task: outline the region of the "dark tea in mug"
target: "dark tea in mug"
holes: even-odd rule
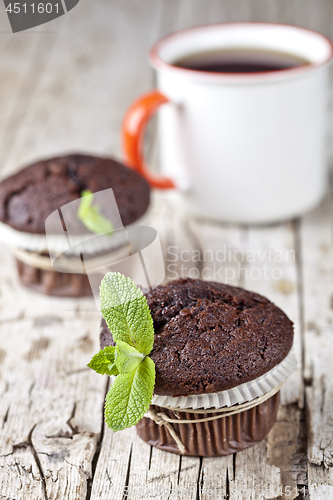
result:
[[[245,48],[237,48],[233,49],[222,49],[204,52],[199,52],[188,55],[173,62],[174,66],[186,69],[216,73],[254,73],[278,71],[299,67],[309,64],[309,61],[293,54],[276,52],[274,51]]]

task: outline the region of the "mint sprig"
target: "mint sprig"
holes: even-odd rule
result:
[[[153,322],[146,299],[134,282],[120,273],[107,273],[103,279],[100,287],[101,309],[104,318],[113,336],[116,346],[110,346],[106,347],[94,356],[88,366],[98,373],[116,376],[106,397],[105,408],[105,420],[108,426],[114,431],[121,430],[136,424],[144,415],[148,409],[152,399],[155,381],[155,364],[148,356],[153,348],[154,336]]]
[[[145,355],[141,353],[136,349],[125,342],[121,341],[118,341],[116,347],[116,359],[115,361],[117,369],[122,373],[126,373],[135,370],[144,359]]]
[[[105,234],[113,232],[113,226],[111,222],[105,216],[101,214],[98,206],[93,205],[93,194],[90,190],[86,190],[81,192],[81,200],[77,214],[77,216],[81,221],[91,232],[99,234]]]
[[[105,421],[112,430],[117,431],[134,425],[141,419],[148,409],[152,398],[155,380],[155,366],[153,361],[149,357],[145,357],[145,359],[139,364],[137,368],[129,372],[119,374],[113,383],[106,397],[105,408]]]
[[[100,286],[101,312],[113,336],[114,342],[122,341],[134,347],[140,352],[147,355],[151,352],[153,346],[154,338],[153,323],[149,308],[145,297],[132,280],[119,273],[107,273],[103,279]]]
[[[110,376],[120,374],[116,364],[115,359],[115,355],[116,347],[112,346],[107,346],[102,350],[101,350],[95,355],[93,357],[91,361],[87,366],[94,370],[98,373],[103,375],[106,374]]]

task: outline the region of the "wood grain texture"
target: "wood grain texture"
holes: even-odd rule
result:
[[[259,228],[240,227],[184,217],[176,208],[176,196],[172,193],[154,193],[148,223],[157,229],[164,253],[167,279],[182,276],[201,277],[243,286],[266,295],[285,311],[295,323],[295,351],[300,365],[282,391],[282,404],[275,425],[265,441],[236,455],[214,459],[181,457],[153,449],[138,438],[134,428],[114,434],[103,425],[103,403],[108,381],[84,367],[98,347],[99,316],[91,299],[59,299],[38,295],[21,287],[13,269],[13,262],[8,249],[0,248],[0,500],[78,500],[154,498],[256,500],[290,498],[328,499],[333,496],[332,400],[332,358],[333,292],[332,201],[329,197],[322,206],[299,221]],[[146,59],[149,48],[159,37],[179,29],[206,23],[238,21],[264,21],[296,24],[317,30],[333,38],[333,6],[330,0],[111,0],[81,0],[75,10],[59,19],[25,33],[12,35],[1,3],[0,10],[0,144],[1,176],[5,176],[38,157],[76,150],[120,156],[120,125],[126,109],[133,99],[154,86],[154,75]],[[147,138],[150,163],[158,164],[153,126]],[[273,260],[280,253],[282,260]]]
[[[296,498],[298,494],[297,481],[299,472],[295,466],[296,456],[299,451],[297,440],[299,429],[300,409],[303,403],[302,364],[302,356],[300,328],[300,306],[298,297],[295,231],[294,224],[283,224],[260,228],[239,228],[234,226],[189,219],[189,224],[198,241],[201,254],[201,275],[205,278],[245,287],[267,296],[286,312],[295,324],[295,340],[294,347],[299,366],[282,390],[282,403],[286,405],[279,413],[277,422],[267,438],[266,445],[261,444],[237,454],[234,461],[233,475],[228,474],[229,488],[231,498],[250,498],[253,492],[260,498],[274,498],[281,494],[283,498]],[[251,472],[251,468],[260,463],[260,474]],[[187,272],[191,275],[193,263],[187,263]],[[183,250],[183,254],[188,260],[189,252]],[[195,259],[196,253],[192,251],[191,256]],[[207,459],[203,459],[204,465]]]
[[[305,359],[306,407],[307,411],[309,475],[309,487],[310,497],[322,499],[333,495],[333,456],[332,433],[333,395],[332,383],[333,371],[331,362],[333,353],[332,343],[333,323],[333,311],[332,306],[333,288],[332,275],[333,271],[332,204],[331,192],[324,203],[317,209],[303,219],[301,225],[302,258],[304,301]]]
[[[50,297],[40,302],[35,294],[25,291],[26,302],[19,304],[20,317],[11,318],[1,315],[1,355],[0,412],[2,420],[0,435],[0,489],[2,498],[19,500],[28,498],[37,499],[75,498],[82,499],[86,498],[87,481],[91,475],[91,465],[101,430],[101,416],[105,392],[105,380],[97,377],[85,366],[98,347],[97,334],[100,316],[94,312],[78,311],[79,301],[64,300],[56,305]],[[5,266],[1,273],[4,281],[12,282],[12,289],[5,286],[2,292],[7,295],[11,293],[12,301],[17,297],[16,291],[20,286],[17,282],[11,281],[12,271],[11,265]],[[2,251],[1,262],[5,264],[7,251]],[[44,306],[36,309],[29,304]]]

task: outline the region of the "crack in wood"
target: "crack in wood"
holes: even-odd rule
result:
[[[30,386],[28,392],[29,396],[31,397],[32,392],[35,386],[35,381],[33,381]]]
[[[40,455],[44,455],[48,457],[49,457],[50,461],[53,462],[60,462],[63,460],[70,464],[68,465],[74,466],[74,465],[69,463],[66,459],[70,454],[68,450],[67,449],[63,449],[59,452],[49,452],[51,453],[45,452],[39,452]]]
[[[170,500],[170,498],[172,495],[173,490],[172,483],[170,483],[170,488],[168,494],[167,500]]]
[[[38,470],[40,475],[43,492],[45,500],[49,500],[48,498],[46,486],[46,480],[44,472],[36,450],[33,443],[32,436],[33,432],[36,427],[37,424],[35,424],[30,431],[27,438],[26,442],[19,444],[21,445],[16,445],[15,448],[22,447],[30,447],[31,452],[36,464]]]
[[[111,487],[113,485],[110,475],[107,468],[105,470],[107,478],[110,483]]]
[[[8,417],[10,409],[10,405],[9,405],[4,416],[3,420],[2,429],[3,429],[8,419]]]
[[[96,444],[95,452],[92,459],[91,470],[91,475],[90,480],[88,477],[87,484],[87,489],[86,500],[90,500],[92,492],[92,488],[93,482],[95,476],[97,465],[101,450],[104,434],[105,429],[104,414],[104,404],[105,398],[109,388],[109,380],[107,380],[105,387],[104,396],[102,406],[102,419],[99,438]],[[108,476],[108,472],[106,469],[107,474]]]
[[[225,495],[226,500],[229,500],[230,498],[230,488],[229,477],[228,466],[226,469],[226,497]]]
[[[150,446],[150,452],[149,459],[148,468],[148,472],[151,468],[152,458],[153,448],[154,447]]]
[[[68,371],[66,372],[66,376],[76,375],[76,374],[88,371],[90,370],[90,368],[86,366],[72,371]]]
[[[322,375],[320,379],[321,392],[321,396],[320,411],[323,415],[324,411],[325,403],[326,392],[326,388],[325,379],[326,379],[325,375]]]
[[[16,467],[18,474],[18,475],[20,482],[20,488],[18,489],[22,489],[23,487],[22,481],[20,475],[20,470],[19,465],[16,461],[14,465]]]
[[[133,444],[131,444],[129,456],[128,460],[128,464],[126,476],[124,485],[123,494],[122,500],[127,500],[128,496],[128,490],[130,474],[131,460],[132,456]]]
[[[179,469],[175,470],[170,471],[168,474],[161,474],[157,476],[154,477],[148,481],[148,483],[152,483],[160,481],[162,479],[167,479],[174,475],[178,475]]]
[[[203,467],[202,469],[200,481],[199,488],[200,486],[200,499],[202,496],[204,485],[204,475],[205,471]]]
[[[74,403],[72,413],[66,423],[72,432],[72,437],[79,433],[79,429],[75,424],[74,426],[73,422],[75,418],[76,407],[76,403]]]
[[[182,457],[180,454],[179,459],[179,465],[178,474],[177,481],[177,485],[179,485],[180,479],[181,470],[182,466]]]
[[[28,391],[29,399],[30,399],[28,405],[28,407],[29,413],[33,404],[32,392],[36,384],[36,383],[37,382],[33,381],[30,386]]]
[[[65,424],[69,427],[70,431],[70,432],[65,431],[61,430],[57,433],[52,435],[46,435],[47,438],[52,439],[60,438],[69,439],[73,439],[74,436],[78,434],[91,436],[92,438],[95,434],[88,432],[80,432],[79,428],[73,424],[74,419],[75,421],[75,415],[77,403],[74,403],[71,415]]]
[[[65,462],[72,467],[78,470],[81,475],[84,479],[86,482],[89,478],[90,477],[88,472],[84,470],[83,466],[79,464],[75,464],[70,462],[65,458],[63,458],[64,462]]]
[[[236,475],[236,459],[237,455],[235,452],[233,455],[233,481],[235,481]]]
[[[297,475],[297,486],[299,493],[298,498],[303,499],[307,498],[308,492],[308,475],[307,452],[307,431],[306,412],[304,408],[300,411],[299,428],[299,433],[297,437],[298,452],[296,454],[293,461],[294,463],[294,470]]]
[[[201,480],[203,468],[203,459],[204,458],[200,457],[200,461],[198,473],[197,482],[197,487],[196,500],[200,500],[202,492],[201,485]]]

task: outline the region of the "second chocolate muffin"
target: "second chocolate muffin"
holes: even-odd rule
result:
[[[63,156],[42,160],[27,167],[15,174],[7,178],[0,183],[0,221],[20,231],[41,234],[45,234],[45,221],[52,212],[72,201],[80,198],[82,191],[88,190],[94,193],[112,187],[123,224],[125,226],[133,222],[143,215],[148,208],[150,196],[150,189],[146,180],[137,173],[111,158],[102,158],[79,154],[71,154]]]
[[[49,215],[74,200],[79,200],[84,192],[97,193],[112,188],[123,227],[127,226],[138,220],[148,209],[150,198],[150,189],[146,180],[134,171],[111,158],[102,158],[79,154],[72,154],[43,160],[28,166],[0,183],[0,233],[2,241],[12,247],[16,257],[19,276],[22,283],[29,288],[49,295],[64,296],[79,296],[92,295],[91,287],[86,274],[74,272],[62,273],[55,271],[48,256],[50,248],[45,235],[45,222]],[[66,230],[73,235],[87,235],[89,231],[78,217],[66,218]],[[104,205],[108,214],[109,200],[106,196]],[[96,248],[97,254],[105,249]],[[111,241],[116,241],[113,233]],[[99,207],[103,213],[103,205]]]

